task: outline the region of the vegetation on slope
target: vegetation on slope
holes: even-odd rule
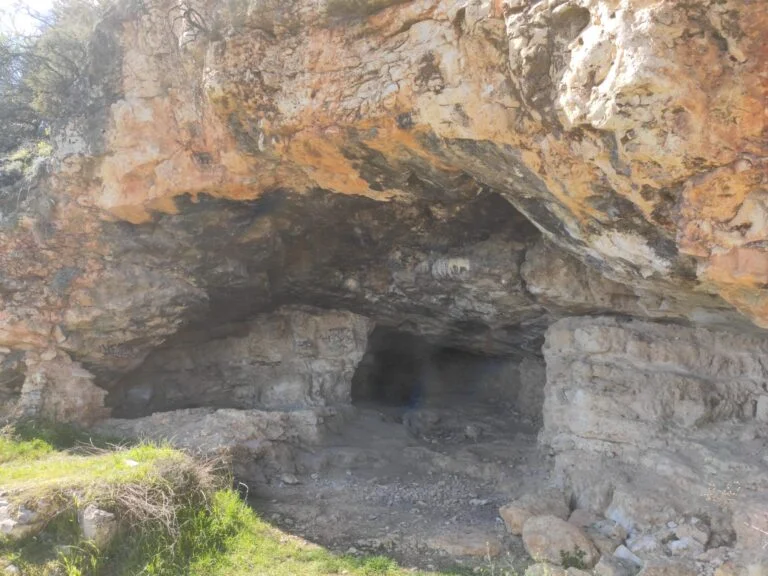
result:
[[[27,423],[0,430],[0,499],[38,511],[45,519],[42,531],[21,540],[0,539],[0,570],[12,564],[25,576],[132,576],[136,575],[249,576],[315,576],[341,574],[364,576],[401,576],[419,573],[399,567],[388,558],[340,556],[268,525],[231,489],[227,473],[168,446],[144,443],[133,446],[121,446],[85,437],[70,428]],[[82,539],[76,511],[92,503],[117,515],[121,531],[104,550]]]

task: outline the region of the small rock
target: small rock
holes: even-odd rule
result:
[[[568,519],[569,522],[583,529],[588,527],[600,521],[603,517],[589,510],[583,509],[577,509],[573,511]]]
[[[589,528],[584,531],[597,548],[601,555],[606,555],[611,556],[620,544],[620,541],[606,537],[598,532],[591,528]]]
[[[26,525],[34,523],[37,519],[38,515],[34,511],[30,510],[23,506],[21,506],[18,511],[16,515],[16,521],[21,524],[25,524]]]
[[[565,495],[562,491],[555,489],[546,489],[535,493],[529,493],[499,509],[499,513],[509,532],[515,535],[521,535],[526,521],[533,516],[541,516],[545,515],[552,516],[565,520],[569,517],[570,511],[566,501]]]
[[[692,538],[687,537],[669,542],[667,545],[669,552],[674,555],[682,555],[695,557],[701,554],[705,551],[704,545]]]
[[[754,428],[746,428],[740,433],[739,440],[742,442],[750,442],[758,438],[758,431]]]
[[[530,565],[525,571],[524,576],[568,576],[568,571],[561,567],[542,562]]]
[[[91,541],[100,549],[104,549],[112,540],[117,533],[118,526],[116,518],[114,514],[100,509],[91,504],[78,513],[78,522],[85,539]]]
[[[139,462],[136,461],[131,459],[124,459],[124,464],[129,467],[135,467],[139,465]]]
[[[710,537],[710,530],[703,522],[699,521],[694,523],[693,521],[690,523],[684,524],[676,527],[675,534],[678,539],[682,540],[688,538],[692,539],[704,546],[706,545]]]
[[[16,566],[12,564],[7,566],[6,566],[3,571],[6,575],[10,576],[21,575],[21,570]]]
[[[53,335],[57,343],[61,344],[65,342],[66,342],[67,338],[62,329],[59,325],[55,325],[53,332]]]
[[[768,422],[768,395],[760,395],[757,400],[755,417],[757,421],[764,422]]]
[[[639,566],[635,565],[615,556],[607,556],[603,555],[593,570],[596,576],[632,576],[639,570]]]
[[[613,556],[619,559],[632,564],[640,568],[643,564],[643,561],[625,546],[621,545],[613,552]]]
[[[608,538],[619,541],[620,543],[627,539],[627,533],[623,526],[610,519],[602,519],[590,526],[596,531]]]
[[[622,526],[610,519],[601,519],[587,527],[585,531],[598,549],[603,555],[612,555],[616,548],[623,543],[627,536],[626,530]]]
[[[39,531],[44,526],[43,522],[39,520],[39,515],[35,512],[28,509],[22,506],[13,514],[10,504],[5,501],[4,502],[0,507],[0,533],[11,539],[20,539]]]
[[[652,535],[640,535],[627,541],[626,545],[629,550],[635,553],[646,552],[652,552],[659,551],[661,548],[660,542]]]
[[[43,351],[40,355],[40,359],[44,361],[49,361],[53,360],[56,356],[57,352],[55,348],[50,348]]]
[[[479,439],[481,435],[481,430],[477,426],[473,425],[466,425],[464,432],[464,436],[468,439],[475,441]]]
[[[591,576],[590,572],[573,567],[569,567],[566,572],[567,572],[567,576]]]
[[[714,576],[739,576],[739,570],[737,566],[730,562],[726,562],[719,566],[714,573]]]
[[[300,483],[299,479],[295,476],[296,475],[286,473],[286,474],[281,475],[280,479],[284,484],[289,485],[296,485]]]
[[[488,504],[490,500],[473,498],[468,503],[472,506],[484,506]]]
[[[583,555],[582,561],[586,567],[594,566],[600,555],[594,544],[582,530],[576,526],[554,516],[538,516],[527,519],[523,528],[522,539],[527,552],[535,561],[546,561],[559,565],[563,562],[562,554],[576,554],[582,551]]]
[[[719,566],[726,562],[726,560],[730,557],[732,550],[731,548],[723,546],[724,547],[711,548],[703,553],[696,557],[696,561],[699,562],[709,563],[715,566]]]

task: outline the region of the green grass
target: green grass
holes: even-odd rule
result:
[[[104,483],[123,483],[141,480],[147,477],[155,468],[156,461],[171,461],[186,457],[172,448],[147,444],[115,452],[105,452],[92,455],[51,452],[45,455],[45,447],[37,447],[31,441],[27,459],[6,462],[0,470],[0,485],[14,493],[32,493],[41,494],[50,490],[63,487],[72,489],[94,487],[102,488]],[[30,454],[39,456],[31,459]]]
[[[0,540],[0,574],[5,565],[14,564],[27,576],[325,576],[345,574],[351,576],[402,576],[426,573],[403,569],[385,557],[355,557],[339,555],[280,530],[263,521],[227,484],[226,478],[169,446],[150,444],[96,451],[94,445],[109,445],[102,439],[91,439],[70,428],[28,423],[0,430],[0,488],[12,502],[24,503],[33,508],[40,500],[56,501],[58,506],[41,533],[18,541]],[[106,550],[99,550],[81,538],[76,516],[77,507],[91,500],[116,513],[121,522],[121,533]],[[172,512],[172,519],[160,513]],[[79,444],[88,441],[87,449]]]
[[[252,509],[243,504],[234,492],[228,491],[219,494],[219,503],[216,509],[221,512],[222,525],[232,525],[237,527],[231,531],[223,554],[201,555],[191,565],[189,575],[196,576],[320,576],[343,574],[362,576],[401,576],[427,573],[407,570],[400,567],[392,560],[379,556],[360,558],[336,555],[325,549],[282,531],[261,520]]]

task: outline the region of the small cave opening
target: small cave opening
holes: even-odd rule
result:
[[[359,408],[372,408],[393,414],[407,423],[418,413],[427,412],[433,421],[437,415],[441,421],[461,424],[463,418],[471,428],[470,421],[485,420],[477,429],[491,429],[499,417],[505,421],[504,429],[514,428],[534,432],[540,427],[544,388],[544,366],[540,358],[527,354],[500,356],[483,355],[433,343],[420,336],[378,325],[369,336],[367,349],[353,376],[351,395],[353,404]],[[502,434],[504,430],[492,430]]]

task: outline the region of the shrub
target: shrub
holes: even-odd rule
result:
[[[84,102],[83,92],[87,87],[88,45],[93,27],[108,7],[107,0],[58,0],[48,14],[29,12],[30,16],[40,24],[36,32],[24,33],[8,31],[0,32],[0,154],[8,153],[27,141],[37,140],[46,136],[47,128],[69,115]]]

